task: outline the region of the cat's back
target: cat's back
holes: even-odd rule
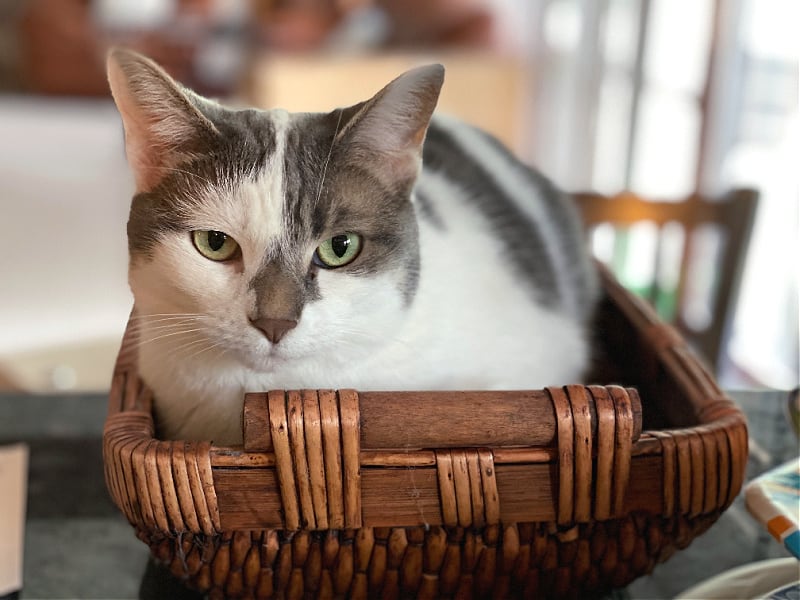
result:
[[[540,306],[551,309],[584,324],[590,316],[597,292],[596,274],[586,251],[581,222],[570,197],[557,189],[546,177],[520,161],[494,137],[474,127],[447,115],[436,115],[431,122],[423,150],[423,170],[414,193],[424,245],[425,238],[459,239],[457,246],[461,261],[466,261],[477,275],[487,269],[506,271],[521,289]]]

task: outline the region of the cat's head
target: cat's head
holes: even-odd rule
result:
[[[127,156],[137,182],[128,225],[130,257],[129,279],[139,314],[150,324],[150,335],[172,336],[183,352],[227,353],[254,370],[268,370],[277,362],[325,358],[335,362],[355,359],[396,336],[416,291],[419,262],[417,223],[410,193],[420,169],[422,143],[443,82],[443,67],[436,65],[417,68],[399,76],[369,100],[350,107],[319,114],[227,109],[180,86],[152,61],[131,51],[115,50],[109,54],[108,71],[111,89],[124,123]]]

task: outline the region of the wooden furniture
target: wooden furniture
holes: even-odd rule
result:
[[[263,108],[283,108],[293,111],[327,111],[336,106],[349,106],[370,98],[397,76],[407,70],[432,61],[426,54],[390,51],[375,54],[285,53],[270,52],[260,54],[252,59],[242,94],[249,104]],[[438,101],[437,110],[456,116],[494,135],[510,148],[520,152],[525,148],[520,122],[530,102],[529,66],[522,60],[485,52],[461,50],[437,52],[435,59],[446,67],[446,82]]]
[[[594,385],[511,392],[361,393],[349,390],[274,391],[245,397],[243,447],[215,447],[211,443],[155,440],[151,393],[139,380],[130,349],[136,340],[133,328],[126,335],[113,381],[104,436],[105,479],[112,498],[156,557],[190,585],[215,597],[325,597],[590,597],[627,584],[704,532],[731,503],[741,487],[748,453],[745,417],[717,386],[674,329],[660,322],[650,308],[602,270],[605,294],[597,315],[598,361]]]
[[[757,204],[758,192],[748,189],[737,189],[720,198],[714,199],[694,195],[677,202],[652,201],[628,192],[609,197],[594,193],[577,193],[575,197],[587,228],[593,231],[602,224],[611,224],[617,234],[628,231],[637,224],[650,223],[655,226],[655,251],[648,258],[652,264],[652,280],[643,286],[642,293],[653,305],[662,308],[659,315],[674,324],[689,342],[714,369],[719,367],[726,330],[732,316]],[[665,267],[666,227],[675,226],[681,248],[675,257],[676,280],[664,285],[662,275]],[[640,249],[629,245],[626,249],[627,256],[639,253]],[[701,306],[700,317],[692,318],[692,306]],[[619,264],[611,269],[625,282]],[[710,249],[704,242],[711,241]]]

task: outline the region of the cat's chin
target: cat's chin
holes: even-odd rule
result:
[[[247,369],[257,374],[274,374],[289,370],[294,370],[310,359],[310,355],[284,348],[279,345],[271,345],[266,347],[261,346],[238,352],[239,362]]]
[[[264,350],[256,350],[239,353],[239,361],[245,368],[256,373],[271,373],[286,367],[286,365],[291,363],[292,361],[282,356],[273,348],[269,348]]]
[[[335,372],[348,366],[359,353],[351,353],[347,356],[338,356],[327,353],[321,348],[309,348],[302,346],[282,346],[278,344],[265,348],[259,347],[237,352],[239,361],[242,366],[256,375],[283,377],[303,373],[314,373],[331,369]]]

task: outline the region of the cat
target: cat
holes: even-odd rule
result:
[[[590,360],[589,329],[597,295],[597,277],[583,242],[582,228],[571,200],[540,174],[520,162],[492,136],[448,116],[433,114],[444,78],[442,65],[421,66],[398,76],[368,101],[327,113],[290,113],[283,110],[228,109],[179,85],[151,60],[126,49],[113,49],[108,56],[109,85],[123,121],[126,152],[136,185],[128,222],[129,282],[136,303],[131,325],[139,336],[138,364],[141,377],[153,391],[158,435],[166,439],[211,440],[218,444],[241,444],[243,393],[250,391],[308,388],[353,388],[361,390],[452,389],[531,389],[580,381]]]

